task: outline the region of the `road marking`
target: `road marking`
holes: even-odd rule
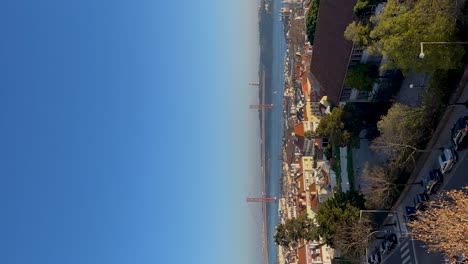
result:
[[[407,246],[408,248],[409,243],[407,242],[405,242],[400,249],[401,253]]]
[[[415,248],[413,236],[411,234],[411,241],[413,252],[414,259],[416,264],[418,264],[418,260],[416,254],[416,250]]]
[[[409,248],[404,252],[402,253],[401,257],[404,258],[408,253],[409,255],[409,250],[410,252]]]
[[[408,257],[404,259],[402,263],[403,264],[407,263],[411,258],[411,256],[406,256]]]

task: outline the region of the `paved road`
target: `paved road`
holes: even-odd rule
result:
[[[409,238],[404,238],[397,248],[393,250],[391,254],[386,258],[384,258],[382,263],[391,264],[438,264],[443,263],[444,256],[440,253],[428,253],[424,247],[424,243],[418,240],[413,241]],[[460,189],[464,186],[468,185],[468,151],[466,148],[465,150],[458,152],[459,160],[451,173],[447,176],[443,186],[442,187],[443,190]],[[410,247],[412,241],[414,244],[414,249]],[[410,248],[409,253],[406,253],[406,248]],[[409,243],[409,246],[405,245]]]
[[[443,256],[439,253],[427,253],[423,243],[419,241],[412,241],[410,237],[401,237],[401,242],[396,249],[393,250],[390,255],[384,258],[382,263],[393,264],[438,264],[443,263]],[[449,106],[455,107],[448,121],[442,131],[435,145],[434,150],[429,156],[416,178],[415,182],[421,181],[431,170],[439,167],[437,159],[440,153],[439,147],[447,147],[452,145],[451,140],[451,128],[458,118],[468,115],[468,109],[463,106]],[[466,148],[458,153],[458,161],[450,173],[446,175],[441,190],[448,190],[468,185],[468,149]],[[396,209],[398,213],[391,216],[393,221],[397,220],[401,225],[401,233],[409,232],[406,226],[405,206],[414,206],[414,198],[419,194],[424,192],[424,187],[416,185],[414,185],[409,191]],[[468,84],[457,101],[462,102],[468,101]],[[436,198],[433,195],[431,199]]]
[[[407,238],[402,239],[401,238],[399,246],[395,249],[391,251],[389,255],[383,257],[383,259],[382,263],[389,263],[410,264],[416,264],[415,255],[414,241],[407,237]]]

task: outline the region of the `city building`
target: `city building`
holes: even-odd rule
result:
[[[321,1],[320,4],[310,69],[312,76],[310,79],[312,90],[319,91],[321,96],[327,96],[328,100],[335,104],[350,102],[360,102],[373,100],[373,92],[359,91],[345,85],[345,81],[348,71],[359,63],[365,63],[370,62],[379,66],[382,59],[380,55],[371,55],[363,48],[344,38],[344,32],[348,25],[357,18],[354,13],[354,6],[357,0],[336,0],[334,1]]]

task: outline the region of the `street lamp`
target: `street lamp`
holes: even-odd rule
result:
[[[410,89],[417,87],[415,88],[424,88],[424,85],[418,85],[420,86],[416,85],[415,85],[411,83],[409,86]]]
[[[362,213],[365,212],[372,212],[370,213],[378,212],[391,213],[395,213],[397,218],[396,220],[397,220],[399,231],[401,235],[402,233],[402,232],[398,215],[398,211],[384,210],[360,210],[360,219],[361,221]],[[378,230],[369,234],[369,235],[367,239],[367,242],[372,235],[373,234],[379,232],[387,232],[384,230]],[[365,255],[366,253],[365,260],[366,262],[368,258],[368,255],[367,246],[365,249]]]
[[[374,234],[380,232],[385,232],[385,230],[376,230],[378,231],[374,231],[369,234],[367,238],[366,244],[368,244],[370,237]],[[368,252],[367,247],[366,245],[365,252],[365,261],[367,264],[368,256]]]
[[[423,59],[425,56],[423,49],[423,45],[426,44],[426,45],[431,44],[448,44],[463,45],[467,45],[468,43],[468,42],[420,42],[420,51],[419,58]]]

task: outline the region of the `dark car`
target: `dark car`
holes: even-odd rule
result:
[[[459,118],[453,126],[451,130],[451,134],[452,140],[455,146],[455,150],[460,150],[465,137],[468,133],[468,116],[464,116],[466,117]]]
[[[437,193],[438,190],[443,182],[443,176],[442,172],[438,169],[433,169],[435,170],[430,171],[428,175],[425,177],[424,181],[426,189],[427,194],[431,195]]]
[[[427,208],[426,201],[430,200],[428,194],[424,193],[421,193],[416,196],[414,200],[416,210],[423,211],[425,211]]]
[[[407,206],[406,205],[405,210],[406,215],[410,221],[412,221],[417,220],[416,213],[417,209],[415,208],[417,207]]]

